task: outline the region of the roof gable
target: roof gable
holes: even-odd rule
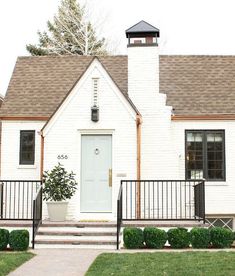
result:
[[[63,100],[56,109],[42,129],[44,135],[47,133],[55,121],[59,118],[63,111],[68,105],[80,90],[80,89],[84,84],[84,83],[92,72],[94,70],[98,70],[107,83],[109,84],[112,90],[118,97],[121,103],[133,118],[134,120],[136,119],[136,115],[140,115],[140,114],[132,102],[128,97],[126,94],[122,93],[122,92],[119,87],[113,79],[112,77],[107,71],[103,65],[97,57],[94,57],[87,68],[80,77],[74,84]],[[86,95],[87,97],[87,92]]]
[[[21,117],[29,116],[34,117],[38,116],[43,117],[50,117],[63,100],[67,94],[88,67],[94,57],[90,56],[42,56],[40,57],[20,57],[18,58],[12,75],[4,102],[0,111],[0,116],[16,116]],[[100,61],[116,83],[122,92],[127,94],[127,75],[122,73],[127,71],[127,62],[126,57],[122,56],[99,57]]]

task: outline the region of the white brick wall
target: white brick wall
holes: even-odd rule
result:
[[[67,170],[73,170],[79,183],[77,194],[71,200],[69,206],[68,219],[81,218],[82,215],[79,214],[80,200],[80,171],[81,133],[104,134],[112,134],[113,138],[113,177],[112,202],[113,216],[116,215],[116,205],[118,190],[119,192],[120,178],[116,175],[120,173],[125,173],[127,178],[132,179],[136,178],[136,120],[136,115],[127,102],[114,85],[98,62],[96,60],[86,73],[65,103],[63,108],[58,112],[58,116],[45,128],[45,155],[44,170],[50,169],[58,163],[57,155],[62,154],[67,154],[68,160],[60,160]],[[95,123],[91,121],[92,90],[92,78],[99,77],[99,98],[100,118],[99,122]]]
[[[140,111],[143,119],[142,128],[142,137],[141,146],[142,150],[141,167],[142,179],[160,179],[169,177],[168,170],[169,159],[171,155],[170,138],[171,114],[171,108],[166,106],[165,103],[166,98],[164,94],[159,93],[159,51],[157,46],[151,47],[128,47],[128,82],[129,96]]]
[[[8,180],[40,180],[40,150],[41,138],[38,133],[44,125],[44,121],[2,121],[2,134],[1,157],[1,179]],[[19,165],[20,134],[20,130],[35,130],[35,165]]]
[[[212,129],[216,130],[218,129],[225,130],[225,153],[226,175],[226,181],[216,182],[206,182],[206,214],[235,214],[235,172],[234,168],[235,160],[235,121],[183,121],[173,121],[172,124],[172,145],[174,148],[175,153],[169,161],[169,163],[176,164],[172,169],[174,172],[173,178],[184,179],[185,177],[185,130],[200,129]]]

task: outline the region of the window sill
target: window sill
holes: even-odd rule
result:
[[[38,167],[35,165],[18,165],[18,167],[16,168],[21,169],[35,169]]]

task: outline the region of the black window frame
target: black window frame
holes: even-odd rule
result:
[[[203,135],[203,139],[202,143],[203,149],[203,179],[204,179],[209,182],[225,182],[226,180],[226,155],[225,150],[226,152],[225,141],[225,130],[223,129],[186,129],[185,132],[185,178],[186,180],[190,180],[187,176],[188,169],[187,164],[187,133],[193,132],[196,133],[202,133]],[[223,158],[222,162],[222,169],[224,173],[223,178],[219,179],[212,179],[208,178],[208,168],[207,164],[208,160],[207,147],[207,140],[206,138],[208,133],[221,133],[222,135],[223,140],[222,145],[222,154]]]
[[[35,163],[35,130],[20,130],[20,140],[19,157],[19,164],[22,165],[34,165]],[[22,155],[23,151],[22,150],[22,138],[24,133],[32,133],[33,135],[33,159],[31,161],[27,161],[23,160]]]

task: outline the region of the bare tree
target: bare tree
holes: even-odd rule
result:
[[[85,6],[81,7],[77,0],[62,0],[60,6],[58,10],[58,14],[54,16],[54,22],[47,21],[48,32],[38,32],[39,38],[39,44],[37,45],[28,44],[26,47],[29,52],[33,55],[48,55],[52,54],[61,55],[67,54],[74,55],[107,55],[108,53],[106,49],[107,46],[104,38],[98,39],[95,28],[92,24],[89,19],[89,14]]]

